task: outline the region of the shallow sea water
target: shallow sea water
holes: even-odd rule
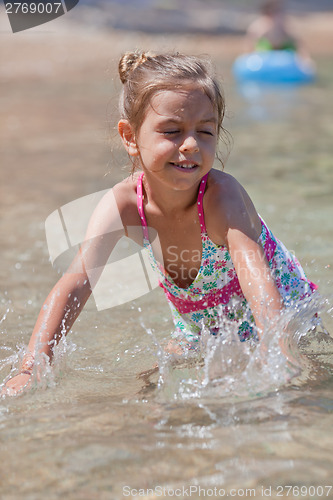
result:
[[[228,495],[279,498],[333,498],[332,480],[333,342],[332,298],[333,186],[332,100],[333,74],[329,60],[318,60],[319,81],[314,85],[298,89],[258,91],[255,87],[237,92],[230,73],[230,61],[216,60],[219,70],[224,73],[228,110],[226,125],[235,140],[226,170],[235,175],[251,194],[257,208],[275,234],[297,255],[311,279],[320,285],[324,324],[330,335],[319,332],[300,338],[293,351],[302,360],[300,373],[291,378],[282,359],[272,350],[270,364],[262,367],[263,353],[246,352],[247,346],[233,342],[232,335],[203,349],[203,356],[188,356],[173,363],[163,355],[163,346],[168,341],[172,325],[162,292],[158,290],[120,306],[99,312],[91,299],[65,342],[60,346],[53,369],[23,397],[0,399],[0,499],[92,499],[149,498],[197,498]],[[29,339],[41,302],[58,275],[49,265],[43,223],[51,212],[71,200],[110,187],[127,173],[119,168],[126,158],[117,149],[110,155],[103,141],[106,127],[103,121],[110,89],[104,76],[96,74],[47,81],[45,87],[35,80],[11,81],[5,92],[11,107],[4,111],[2,130],[6,143],[4,157],[9,167],[4,173],[7,188],[2,197],[1,244],[2,248],[0,306],[0,383],[18,364],[19,355]],[[162,372],[138,379],[138,374],[149,369],[159,360]],[[29,128],[25,124],[27,114],[33,117]],[[267,343],[275,342],[271,331]]]

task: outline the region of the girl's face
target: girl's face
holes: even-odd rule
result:
[[[191,88],[187,90],[162,91],[154,95],[146,112],[145,118],[136,137],[136,144],[144,172],[149,179],[161,182],[175,189],[187,189],[197,184],[204,175],[212,168],[215,157],[217,141],[217,113],[207,95],[201,90],[197,88]]]

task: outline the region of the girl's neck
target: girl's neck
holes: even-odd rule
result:
[[[197,200],[199,185],[201,180],[195,185],[189,189],[183,190],[178,190],[171,188],[159,182],[155,182],[144,174],[142,182],[143,182],[144,195],[147,197],[147,202],[153,207],[157,207],[164,216],[169,216],[175,214],[179,215],[180,212],[184,212],[196,204]]]

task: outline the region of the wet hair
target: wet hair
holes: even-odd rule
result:
[[[150,52],[137,51],[125,53],[119,61],[119,74],[123,87],[119,104],[121,118],[128,120],[137,134],[144,120],[147,109],[153,96],[158,92],[165,90],[176,90],[186,88],[200,88],[208,97],[217,113],[218,120],[217,125],[218,134],[224,131],[222,124],[225,112],[225,102],[223,94],[215,75],[212,63],[208,60],[177,53],[169,53],[156,55]]]

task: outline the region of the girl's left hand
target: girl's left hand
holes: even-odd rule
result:
[[[1,393],[2,396],[15,396],[19,395],[23,393],[25,389],[29,388],[31,385],[32,374],[27,372],[22,372],[7,381],[2,390]]]

